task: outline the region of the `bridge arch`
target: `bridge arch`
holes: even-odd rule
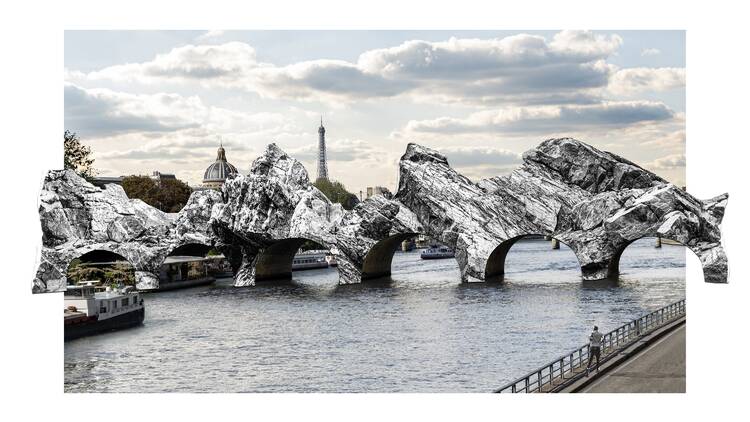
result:
[[[105,248],[93,248],[71,260],[66,269],[66,284],[73,284],[84,281],[91,280],[98,280],[103,283],[115,282],[127,285],[136,285],[136,268],[125,256]]]
[[[681,246],[686,250],[690,250],[700,261],[700,257],[693,248],[676,239],[652,234],[648,234],[625,242],[617,248],[615,254],[611,259],[608,266],[608,278],[613,279],[618,279],[620,276],[620,262],[623,255],[628,248],[634,243],[640,240],[647,239],[651,239],[655,242],[660,238],[663,245],[666,242],[672,242]]]
[[[166,256],[186,256],[203,257],[207,256],[212,249],[210,245],[204,243],[198,242],[188,242],[180,245],[172,249]]]
[[[485,267],[484,278],[486,282],[501,282],[504,280],[506,259],[511,248],[520,240],[526,238],[531,238],[538,236],[550,237],[550,241],[556,241],[570,249],[575,255],[575,250],[566,243],[561,241],[557,238],[552,236],[535,233],[528,233],[505,240],[495,247],[488,257]],[[576,259],[580,265],[580,261],[576,254]]]
[[[391,275],[393,257],[403,241],[408,239],[417,235],[417,233],[401,233],[383,239],[374,244],[369,250],[363,259],[362,272],[361,278],[363,281],[386,277]]]
[[[390,277],[392,273],[392,265],[395,254],[399,249],[403,241],[425,233],[413,232],[406,232],[389,236],[375,243],[368,251],[363,259],[361,277],[361,281],[374,280]],[[443,242],[441,242],[454,250],[457,255],[459,252],[454,245]],[[456,256],[453,260],[458,265],[458,260]]]
[[[258,252],[253,267],[253,281],[267,281],[292,280],[292,269],[294,257],[303,245],[307,242],[313,242],[319,245],[324,249],[330,249],[325,245],[315,240],[301,237],[296,237],[278,240],[272,243]]]

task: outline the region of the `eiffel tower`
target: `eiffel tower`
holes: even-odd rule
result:
[[[327,165],[326,153],[325,138],[325,129],[322,120],[322,115],[320,125],[318,130],[319,136],[319,142],[318,146],[319,148],[318,161],[317,176],[317,180],[328,180]]]

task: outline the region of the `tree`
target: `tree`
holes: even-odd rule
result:
[[[179,212],[187,202],[193,190],[185,183],[176,179],[167,179],[161,181],[159,188],[159,195],[160,201],[163,205],[163,211],[173,213]]]
[[[77,284],[78,282],[90,280],[98,280],[104,285],[120,286],[127,285],[135,285],[135,276],[133,266],[126,262],[118,261],[111,265],[101,266],[96,266],[82,262],[78,259],[71,261],[67,273],[67,277],[69,284]]]
[[[90,147],[84,146],[78,138],[76,133],[65,130],[64,135],[64,168],[74,170],[80,176],[88,180],[90,180],[96,173],[93,167],[94,160],[91,156],[91,151]]]
[[[331,181],[324,179],[318,179],[313,185],[320,190],[331,202],[341,204],[344,209],[350,210],[356,206],[359,201],[355,195],[347,191],[344,185],[337,181]]]
[[[173,179],[168,179],[160,181],[156,181],[147,176],[137,176],[133,175],[124,178],[121,185],[130,199],[140,199],[146,203],[159,209],[162,211],[171,213],[178,212],[183,208],[190,196],[192,189],[185,183],[179,180]]]
[[[134,199],[140,199],[148,204],[161,209],[157,204],[158,202],[158,185],[154,180],[147,176],[130,175],[122,179],[122,186],[129,198]]]

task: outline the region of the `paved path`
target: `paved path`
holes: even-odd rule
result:
[[[649,346],[617,367],[602,376],[591,384],[583,388],[580,392],[595,393],[684,393],[686,389],[686,371],[685,358],[686,340],[685,329],[686,325],[682,325]]]

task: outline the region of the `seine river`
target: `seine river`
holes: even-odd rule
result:
[[[148,294],[146,298],[146,319],[141,327],[65,342],[65,392],[488,392],[585,343],[594,323],[605,332],[636,317],[685,297],[685,248],[667,245],[655,250],[653,239],[643,239],[628,247],[621,261],[622,276],[619,282],[581,282],[575,257],[570,249],[551,250],[549,242],[528,240],[515,244],[506,260],[506,283],[460,285],[457,265],[453,259],[421,261],[418,251],[395,254],[391,284],[337,286],[337,269],[296,272],[292,284],[233,288],[231,279],[218,280],[214,286]]]

